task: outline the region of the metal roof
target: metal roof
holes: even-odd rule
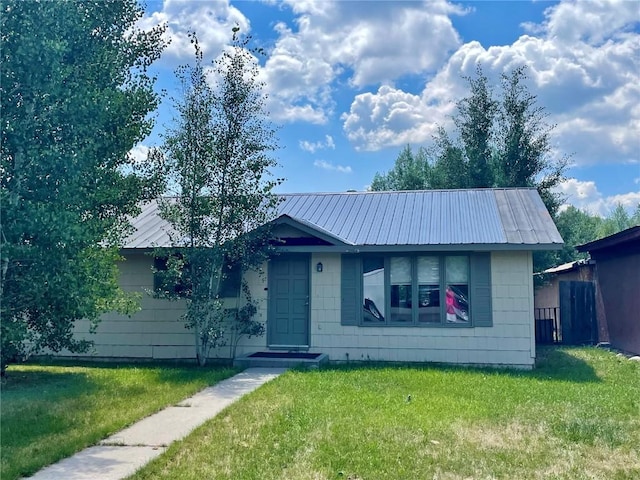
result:
[[[575,247],[580,252],[593,252],[606,249],[617,248],[625,244],[631,244],[640,245],[640,226],[635,226],[603,238],[581,245]]]
[[[276,219],[285,216],[305,227],[334,238],[343,245],[367,247],[429,247],[433,249],[456,246],[504,249],[520,248],[525,249],[560,248],[564,242],[536,190],[532,188],[507,189],[428,190],[422,191],[317,193],[284,194],[275,214]],[[159,217],[156,201],[144,206],[141,214],[132,221],[136,231],[127,240],[124,248],[147,248],[170,245],[169,225]]]
[[[571,271],[580,267],[587,266],[591,266],[596,263],[591,260],[587,260],[581,259],[574,261],[570,262],[546,269],[541,273],[548,274],[556,274]]]

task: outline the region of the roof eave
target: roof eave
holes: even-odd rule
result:
[[[428,252],[432,253],[453,252],[471,252],[514,251],[539,251],[560,250],[563,245],[551,244],[438,244],[436,245],[347,245],[325,246],[288,246],[276,247],[281,252],[342,253],[407,253]]]
[[[297,218],[295,218],[287,214],[283,214],[268,223],[272,225],[285,225],[293,227],[327,242],[339,246],[352,246],[353,244],[335,235],[319,226],[307,221]]]
[[[612,248],[622,244],[636,240],[640,240],[640,226],[635,226],[604,238],[574,247],[580,252],[590,252],[608,248]]]

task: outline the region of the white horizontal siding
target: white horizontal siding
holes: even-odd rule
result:
[[[119,264],[120,275],[119,282],[124,290],[141,293],[141,310],[130,317],[113,313],[104,315],[96,330],[95,334],[91,334],[89,322],[81,321],[76,323],[74,332],[77,338],[90,340],[95,343],[91,351],[85,354],[62,352],[60,356],[111,357],[150,359],[195,359],[194,332],[186,328],[180,317],[184,312],[185,305],[183,301],[172,301],[153,298],[150,293],[153,287],[152,256],[139,253],[125,255],[125,260]],[[264,280],[256,273],[249,273],[248,278],[253,297],[259,304],[258,318],[264,322],[266,317],[266,292],[262,284]],[[265,348],[265,338],[241,339],[238,348],[238,354]],[[231,344],[210,353],[212,357],[230,358]],[[229,307],[235,306],[235,302],[230,299],[226,301]]]
[[[492,279],[493,327],[462,328],[412,327],[367,327],[345,326],[340,325],[341,258],[339,254],[312,254],[310,273],[311,291],[310,306],[311,350],[328,354],[335,361],[359,360],[506,365],[532,367],[535,356],[533,313],[532,261],[530,252],[494,252],[491,257]],[[185,329],[180,317],[184,310],[184,303],[155,299],[148,295],[153,286],[152,257],[141,254],[133,254],[120,264],[121,284],[126,290],[140,292],[142,296],[142,310],[130,317],[113,314],[104,315],[95,335],[90,335],[88,322],[79,322],[76,328],[77,336],[95,341],[95,349],[88,354],[101,357],[121,357],[155,359],[191,359],[195,357],[192,331]],[[251,272],[246,276],[254,298],[258,303],[258,321],[267,322],[267,263],[264,274]],[[242,338],[235,354],[240,355],[266,349],[266,336],[255,338]],[[212,357],[230,358],[231,345],[212,351]],[[319,262],[323,262],[323,272],[316,272],[314,266]]]

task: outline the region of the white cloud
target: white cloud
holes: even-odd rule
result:
[[[329,162],[322,160],[317,160],[316,160],[313,165],[319,168],[331,171],[336,171],[342,173],[351,173],[353,169],[349,166],[335,165]]]
[[[566,42],[584,41],[593,44],[598,44],[626,29],[631,23],[639,21],[640,11],[637,2],[626,0],[599,0],[579,1],[574,0],[563,2],[545,9],[545,22],[540,26],[526,24],[529,28],[533,27],[533,32],[540,29],[549,33],[549,36],[554,37]]]
[[[341,65],[353,71],[349,81],[358,86],[374,84],[397,78],[408,73],[420,73],[434,69],[446,59],[449,52],[461,43],[448,15],[465,13],[462,9],[443,0],[420,2],[368,2],[363,9],[363,3],[325,0],[302,2],[295,0],[286,1],[298,15],[296,32],[283,28],[274,52],[284,54],[307,65],[323,64],[335,72]]]
[[[143,29],[148,29],[160,24],[167,24],[167,29],[163,38],[170,43],[163,53],[161,62],[173,67],[185,60],[193,59],[194,49],[187,35],[189,31],[196,31],[205,59],[214,59],[231,40],[233,27],[238,25],[242,34],[250,33],[250,22],[240,10],[230,4],[229,0],[208,1],[176,0],[164,0],[160,10],[144,16],[137,25]]]
[[[334,111],[333,87],[345,78],[351,86],[360,87],[388,82],[408,74],[421,74],[434,71],[461,42],[448,15],[463,14],[463,10],[442,0],[423,2],[368,2],[365,9],[362,3],[338,1],[306,1],[290,0],[286,2],[296,16],[294,28],[281,22],[274,27],[279,37],[264,66],[263,77],[270,93],[270,109],[276,119],[288,121],[296,120],[289,109],[288,116],[282,113],[292,106],[324,111],[324,118],[316,116],[315,121],[325,121]]]
[[[133,159],[133,163],[139,165],[144,164],[147,160],[150,149],[149,147],[143,144],[139,144],[129,151],[129,156]]]
[[[312,142],[305,140],[300,141],[299,145],[302,150],[309,152],[313,154],[318,150],[327,149],[335,149],[335,144],[333,138],[329,135],[325,135],[325,140],[323,141]]]
[[[614,208],[619,204],[626,208],[631,214],[640,203],[640,191],[621,194],[605,197],[599,192],[594,181],[581,181],[571,178],[560,184],[557,190],[561,193],[566,196],[566,204],[562,207],[566,208],[569,205],[603,217],[609,215]]]
[[[414,95],[389,86],[381,86],[376,93],[365,93],[356,96],[348,113],[343,114],[344,128],[347,137],[355,146],[357,150],[378,150],[385,147],[405,145],[409,143],[419,143],[427,141],[435,134],[438,124],[448,124],[447,115],[452,112],[453,105],[447,102],[443,104],[434,99],[433,101],[425,100],[425,96]]]
[[[473,75],[477,64],[481,62],[486,75],[496,84],[501,73],[522,65],[528,65],[530,91],[538,96],[538,102],[549,114],[549,123],[558,125],[553,134],[554,149],[569,154],[575,153],[574,162],[581,164],[593,164],[597,162],[640,162],[640,35],[635,30],[640,22],[640,11],[636,2],[599,1],[595,2],[565,2],[547,9],[545,23],[527,27],[540,36],[523,35],[511,45],[484,47],[476,40],[462,45],[427,83],[421,93],[413,94],[394,88],[381,88],[375,93],[364,93],[355,97],[349,112],[343,115],[343,127],[346,135],[358,149],[371,150],[408,143],[428,142],[435,123],[444,123],[452,110],[451,102],[466,95],[466,85],[461,76]],[[404,96],[412,101],[395,101]]]

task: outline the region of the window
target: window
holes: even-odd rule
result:
[[[361,321],[363,325],[412,325],[471,326],[470,289],[470,255],[407,255],[405,256],[362,256],[362,316]]]
[[[412,262],[410,257],[392,257],[390,260],[390,311],[392,322],[412,322]]]
[[[170,257],[155,257],[153,269],[154,275],[154,291],[158,294],[173,296],[186,296],[191,289],[191,284],[188,282],[183,274],[184,270],[182,255],[176,254]]]
[[[223,276],[218,294],[221,297],[226,297],[230,298],[239,296],[241,287],[242,271],[240,263],[225,263],[223,270]]]
[[[385,293],[384,289],[385,281],[384,257],[365,257],[363,261],[362,287],[363,289],[363,322],[368,323],[379,323],[385,321]]]
[[[440,323],[440,259],[436,256],[419,256],[417,260],[418,301],[418,322],[427,324]]]
[[[447,256],[445,259],[446,283],[446,323],[469,323],[469,266],[468,257],[462,256]]]
[[[180,255],[175,255],[172,261],[177,263],[171,264],[169,257],[154,257],[154,290],[158,293],[168,295],[185,296],[189,296],[191,289],[191,283],[185,274],[185,266]],[[242,272],[240,263],[233,263],[225,262],[223,268],[222,277],[218,294],[219,297],[237,297],[240,293]]]

